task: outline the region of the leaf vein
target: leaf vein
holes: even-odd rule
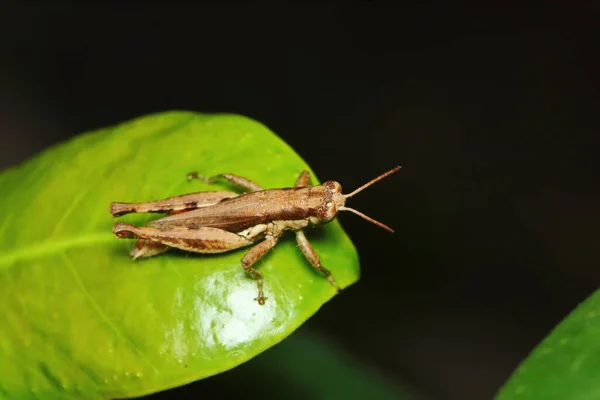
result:
[[[69,206],[61,216],[59,220],[56,222],[54,230],[52,235],[56,235],[60,230],[69,217],[77,207],[82,201],[84,197],[86,197],[89,191],[91,190],[92,186],[88,185],[84,190],[80,190],[74,199],[71,201]]]
[[[91,246],[99,244],[114,242],[115,238],[110,232],[92,232],[87,234],[48,240],[18,248],[5,252],[0,255],[0,271],[7,269],[15,264],[19,261],[38,258],[44,256],[52,254],[58,254],[67,249],[80,247]]]

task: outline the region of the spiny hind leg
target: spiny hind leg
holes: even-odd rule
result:
[[[257,280],[258,296],[254,300],[258,301],[259,305],[264,305],[266,298],[264,297],[263,284],[263,275],[254,268],[253,266],[256,262],[273,248],[277,244],[279,237],[269,237],[251,248],[244,256],[241,261],[243,267],[248,274]]]
[[[307,259],[312,265],[316,269],[324,274],[327,278],[330,283],[337,289],[338,293],[342,290],[337,283],[329,270],[321,265],[318,255],[312,246],[309,242],[302,230],[296,231],[296,236],[297,242],[302,252]]]
[[[214,253],[222,253],[244,247],[252,244],[253,242],[241,236],[231,232],[216,228],[208,227],[201,227],[194,229],[183,228],[164,230],[151,227],[139,227],[120,222],[116,222],[112,230],[118,238],[127,238],[148,239],[166,246],[192,252],[209,254]]]
[[[264,190],[261,186],[252,181],[248,179],[234,174],[226,173],[216,175],[209,177],[205,177],[201,175],[197,172],[192,172],[187,175],[187,179],[191,181],[193,179],[199,179],[207,183],[214,183],[218,179],[224,179],[231,183],[244,189],[251,192]]]
[[[116,217],[130,213],[161,213],[174,214],[216,204],[224,199],[238,196],[238,193],[227,191],[213,191],[209,192],[200,192],[176,196],[156,201],[134,203],[112,202],[110,206],[110,211],[112,215]]]
[[[130,254],[134,259],[150,257],[164,252],[170,247],[164,244],[148,239],[138,239],[130,251]]]

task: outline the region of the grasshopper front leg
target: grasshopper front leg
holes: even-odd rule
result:
[[[306,237],[302,230],[298,230],[296,233],[297,242],[302,252],[313,267],[324,274],[332,285],[338,290],[338,294],[341,290],[329,270],[321,265],[318,255]],[[305,169],[296,180],[295,187],[306,187],[310,185],[310,173]]]
[[[302,252],[306,258],[312,265],[316,269],[325,275],[330,283],[337,289],[339,294],[342,290],[337,283],[329,270],[321,265],[318,255],[314,249],[309,242],[302,230],[296,231],[296,236],[297,242]]]
[[[303,170],[302,172],[297,179],[295,185],[295,187],[306,187],[310,186],[310,174],[307,170]]]

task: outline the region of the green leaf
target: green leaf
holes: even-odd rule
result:
[[[497,396],[496,400],[530,399],[559,400],[593,400],[600,399],[600,290],[596,292],[580,305],[543,340],[525,360],[506,383]]]
[[[256,267],[265,275],[266,306],[255,303],[256,282],[246,275],[239,263],[245,249],[212,256],[173,251],[134,262],[128,253],[133,241],[115,238],[111,231],[115,219],[108,212],[110,201],[148,201],[196,191],[228,190],[232,187],[185,180],[191,170],[207,175],[229,172],[245,176],[267,188],[290,187],[303,169],[311,170],[295,152],[263,125],[238,115],[207,115],[188,112],[167,112],[140,118],[117,126],[88,133],[46,151],[22,165],[0,174],[0,209],[4,211],[0,223],[0,300],[3,312],[0,318],[0,398],[103,398],[136,396],[170,388],[225,371],[247,360],[284,339],[336,294],[334,287],[305,260],[290,233]],[[329,268],[342,288],[356,282],[359,275],[358,258],[355,248],[336,220],[324,226],[306,232],[325,266]],[[141,224],[158,216],[135,214],[119,218],[125,222]]]

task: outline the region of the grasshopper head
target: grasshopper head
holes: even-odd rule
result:
[[[398,166],[390,170],[375,178],[348,194],[344,195],[340,184],[334,181],[328,181],[322,184],[326,188],[331,192],[331,199],[323,204],[319,209],[317,213],[318,218],[325,222],[327,222],[334,218],[338,211],[350,211],[376,225],[393,233],[394,232],[391,228],[384,224],[371,218],[364,214],[354,209],[345,206],[346,199],[351,197],[382,179],[398,171],[402,167]]]
[[[328,222],[334,219],[339,209],[345,205],[346,198],[342,193],[342,187],[337,181],[326,181],[321,185],[326,189],[327,193],[326,201],[324,201],[318,209],[316,215],[319,220],[324,223]]]

